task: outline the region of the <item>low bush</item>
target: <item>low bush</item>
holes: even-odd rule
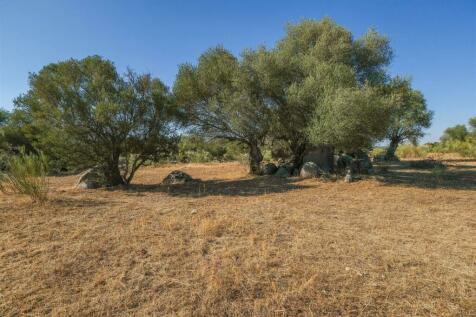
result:
[[[436,143],[432,145],[432,152],[445,153],[456,153],[464,157],[469,157],[476,158],[476,141],[470,138],[466,138],[464,141],[458,140],[449,140],[444,142]]]
[[[48,164],[46,156],[42,153],[38,154],[29,154],[23,149],[21,149],[19,154],[10,156],[7,160],[6,165],[6,171],[0,174],[0,191],[7,194],[18,193],[27,195],[35,202],[43,202],[47,200],[48,190],[49,187],[47,178]]]
[[[402,158],[425,158],[430,151],[429,152],[429,147],[426,145],[424,145],[402,144],[397,148],[396,153],[397,157]]]
[[[433,153],[451,154],[455,153],[463,157],[476,158],[476,141],[469,137],[464,140],[449,140],[441,142],[429,143],[420,145],[404,144],[400,145],[396,151],[396,155],[400,158],[426,158],[428,154]]]
[[[202,137],[193,135],[191,136],[183,136],[178,146],[177,160],[181,162],[199,162],[222,161],[242,161],[247,155],[247,151],[240,143],[219,139],[206,140],[206,139]]]

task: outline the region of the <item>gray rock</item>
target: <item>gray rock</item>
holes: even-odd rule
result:
[[[352,173],[357,174],[369,174],[373,173],[373,166],[371,161],[368,155],[364,152],[359,150],[351,155],[345,154],[340,155],[335,158],[336,162],[337,171],[338,171],[342,174],[348,170],[346,169],[351,169]]]
[[[305,163],[304,163],[300,171],[300,176],[304,178],[308,178],[317,177],[319,174],[319,169],[316,163],[312,162],[307,162]]]
[[[358,151],[355,153],[356,159],[360,160],[359,161],[359,170],[356,172],[363,174],[369,174],[373,173],[373,166],[370,158],[367,153],[366,153],[362,151]]]
[[[268,163],[263,166],[262,173],[264,175],[271,175],[275,174],[278,169],[276,165],[273,163]]]
[[[334,147],[331,145],[322,144],[315,146],[308,148],[303,158],[303,163],[310,162],[315,163],[318,168],[324,171],[333,171],[335,166],[334,159]]]
[[[289,170],[289,168],[284,165],[282,166],[280,166],[274,175],[276,176],[285,178],[291,176],[291,174]]]
[[[335,158],[336,162],[336,168],[338,172],[343,173],[345,172],[347,168],[351,167],[351,166],[353,159],[350,155],[344,154],[340,154]]]
[[[80,174],[76,187],[82,189],[94,189],[102,187],[105,183],[105,179],[102,172],[101,171],[98,167],[94,167],[87,170]]]
[[[181,171],[176,170],[174,171],[173,171],[164,178],[161,184],[166,185],[184,184],[185,183],[194,181],[192,177],[189,175]]]
[[[353,181],[353,175],[352,170],[353,169],[349,168],[346,170],[345,181],[345,182],[350,183]]]
[[[102,187],[100,183],[99,183],[95,181],[88,180],[81,182],[77,184],[77,188],[82,189],[96,189]]]

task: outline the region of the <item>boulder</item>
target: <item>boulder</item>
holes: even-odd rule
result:
[[[360,150],[355,153],[355,157],[359,162],[358,166],[359,168],[358,173],[365,174],[372,174],[374,170],[373,171],[373,166],[371,160],[368,155],[368,154],[363,151]]]
[[[278,169],[278,167],[273,163],[268,163],[263,166],[262,173],[264,175],[271,175],[275,174]]]
[[[335,156],[335,164],[337,171],[341,172],[341,173],[345,172],[346,168],[350,167],[352,163],[353,159],[350,155],[344,154],[340,154]]]
[[[166,185],[185,184],[185,183],[194,181],[192,177],[184,172],[177,170],[175,170],[168,174],[163,180],[161,184]]]
[[[285,178],[291,176],[291,173],[289,169],[286,165],[283,165],[279,167],[274,175],[276,176]]]
[[[307,150],[303,158],[303,163],[311,162],[315,163],[317,167],[321,170],[330,172],[334,170],[334,148],[332,145],[320,144],[322,145],[314,146]]]
[[[95,167],[87,170],[80,174],[76,187],[82,189],[95,189],[104,186],[105,182],[105,180],[103,174],[100,170],[99,168]]]
[[[300,171],[300,176],[304,178],[308,178],[317,177],[319,174],[319,169],[317,165],[313,162],[307,162],[305,163],[304,163]]]
[[[340,154],[337,156],[335,156],[335,162],[337,171],[343,173],[347,171],[347,169],[351,169],[351,172],[357,174],[372,174],[374,170],[373,171],[373,166],[371,161],[369,157],[365,152],[361,151],[357,151],[351,155],[347,154]]]

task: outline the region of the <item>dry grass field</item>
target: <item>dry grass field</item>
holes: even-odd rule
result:
[[[407,162],[377,168],[378,174],[353,183],[329,180],[265,177],[251,178],[239,163],[174,165],[142,168],[130,189],[74,190],[75,176],[51,178],[51,200],[45,205],[33,205],[27,198],[18,196],[0,196],[0,316],[11,316],[280,316],[476,316],[476,161],[453,160],[446,171],[410,169]],[[158,185],[167,172],[178,168],[203,181],[199,183],[166,187]]]

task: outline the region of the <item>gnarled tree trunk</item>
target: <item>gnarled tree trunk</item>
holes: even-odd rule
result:
[[[263,156],[257,142],[252,142],[248,144],[249,146],[249,158],[250,174],[257,175],[261,174],[261,168],[260,164],[263,159]]]
[[[290,144],[290,148],[292,153],[292,158],[291,162],[293,165],[293,170],[298,169],[302,166],[307,144],[303,142],[294,142]]]
[[[115,186],[124,184],[124,180],[121,174],[119,166],[119,156],[118,154],[114,154],[104,167],[104,176],[106,181],[109,186]]]
[[[387,151],[385,157],[387,159],[391,159],[395,157],[396,149],[397,149],[400,142],[401,141],[397,138],[392,138],[390,144],[387,149]]]

